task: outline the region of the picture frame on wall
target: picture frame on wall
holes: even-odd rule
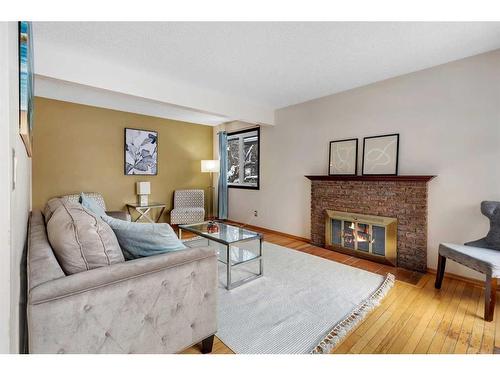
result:
[[[398,175],[398,169],[399,139],[399,134],[389,134],[385,135],[366,137],[363,140],[362,175],[382,176],[387,175]]]
[[[33,48],[32,27],[31,22],[21,21],[18,24],[18,34],[19,88],[19,133],[22,139],[29,157],[32,156],[33,113],[34,101],[34,80],[33,57]]]
[[[154,131],[129,128],[125,128],[124,151],[124,171],[125,175],[157,175],[158,171],[158,132]]]
[[[342,176],[353,176],[357,175],[358,138],[353,139],[336,140],[329,142],[329,175]]]

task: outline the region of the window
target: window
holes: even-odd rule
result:
[[[259,189],[259,149],[260,133],[259,128],[235,132],[228,134],[228,171],[227,175],[228,181],[228,187],[252,189]]]

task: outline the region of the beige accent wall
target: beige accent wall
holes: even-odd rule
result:
[[[150,201],[166,202],[168,212],[172,207],[174,190],[188,188],[204,188],[206,193],[210,182],[209,174],[200,173],[200,159],[212,159],[212,127],[158,118],[54,100],[36,97],[33,167],[33,208],[42,208],[50,197],[84,191],[94,191],[102,193],[109,210],[118,210],[125,209],[125,202],[136,202],[135,181],[151,181],[151,192]],[[158,131],[158,176],[124,176],[124,131],[126,127]],[[163,221],[168,220],[168,216],[164,216]]]

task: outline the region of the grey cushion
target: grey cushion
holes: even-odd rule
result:
[[[101,218],[113,229],[124,255],[127,260],[156,255],[168,252],[177,251],[186,249],[186,247],[179,239],[171,227],[165,223],[146,223],[130,222],[113,218],[105,215]]]
[[[444,243],[439,245],[439,254],[445,257],[453,260],[463,265],[473,269],[481,273],[495,277],[500,277],[500,252],[496,250],[470,246],[446,243]]]
[[[52,216],[52,215],[62,204],[62,200],[63,198],[56,197],[51,199],[47,202],[43,211],[43,215],[44,217],[45,223],[49,223],[48,222]]]
[[[72,203],[66,200],[61,200],[61,206],[55,210],[47,224],[47,228],[48,238],[61,267],[66,274],[72,274],[116,263],[123,262],[124,258],[115,235],[111,228],[97,216],[86,209],[78,203]]]

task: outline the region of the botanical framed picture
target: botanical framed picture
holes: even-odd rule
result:
[[[329,175],[357,175],[357,166],[358,144],[358,139],[346,139],[344,140],[339,140],[331,141],[329,145]]]
[[[388,134],[379,136],[365,137],[363,141],[363,149],[362,172],[363,175],[397,175],[398,171],[399,134]]]
[[[19,132],[25,146],[28,156],[32,157],[32,142],[33,120],[34,85],[33,54],[33,48],[32,29],[31,22],[22,21],[18,23],[19,61]]]
[[[125,166],[124,171],[126,175],[157,175],[158,169],[158,133],[154,131],[135,129],[129,128],[125,128],[124,161]]]

